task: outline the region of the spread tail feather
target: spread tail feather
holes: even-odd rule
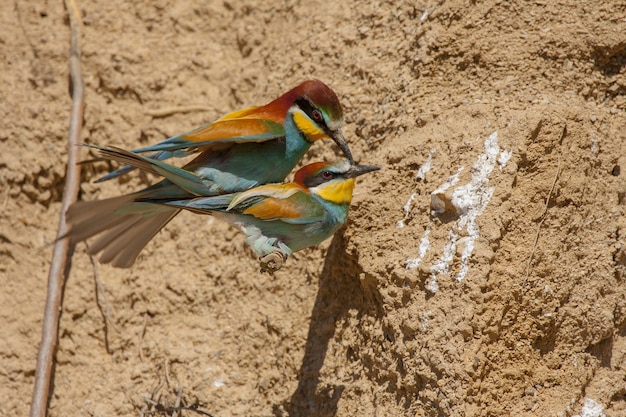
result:
[[[71,228],[68,236],[75,242],[83,241],[91,237],[102,233],[89,249],[91,255],[103,252],[99,260],[103,263],[111,263],[114,267],[126,268],[132,265],[141,251],[147,244],[180,210],[166,206],[146,203],[135,202],[136,198],[141,198],[144,193],[137,193],[108,199],[84,202],[80,201],[71,206],[66,213],[66,219]]]
[[[149,217],[136,218],[137,215],[129,216],[122,222],[99,238],[89,250],[90,253],[96,253],[102,251],[100,262],[105,263],[111,263],[113,267],[126,268],[132,266],[140,252],[147,244],[180,210],[170,209]]]

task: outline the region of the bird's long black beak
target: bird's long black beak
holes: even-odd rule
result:
[[[334,142],[338,145],[348,159],[351,165],[354,165],[355,163],[349,147],[340,129],[329,132],[329,135]]]
[[[350,169],[342,176],[345,178],[352,178],[371,172],[375,171],[380,170],[380,166],[366,165],[351,165]]]

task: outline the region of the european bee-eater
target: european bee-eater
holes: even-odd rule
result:
[[[183,209],[202,214],[211,214],[228,222],[237,225],[246,236],[246,241],[260,258],[262,268],[271,272],[279,269],[291,253],[309,247],[317,245],[331,236],[345,223],[355,184],[354,177],[380,169],[376,166],[354,165],[345,160],[333,163],[318,162],[307,165],[297,171],[293,182],[284,184],[265,184],[242,192],[209,197],[201,197],[173,200],[154,198],[141,198],[139,202],[162,205],[178,209]]]
[[[321,81],[309,79],[268,104],[233,112],[209,124],[189,132],[172,137],[155,145],[135,150],[127,155],[132,160],[134,155],[148,153],[147,157],[139,158],[150,170],[167,178],[136,193],[99,201],[78,202],[69,208],[66,217],[71,229],[68,235],[77,242],[102,233],[89,249],[90,255],[103,251],[100,261],[118,267],[131,267],[142,249],[181,209],[175,207],[142,203],[136,200],[159,199],[185,199],[201,196],[212,196],[243,191],[263,184],[281,182],[315,141],[327,138],[334,140],[353,164],[353,157],[340,129],[343,122],[343,111],[336,94]],[[180,169],[162,161],[169,158],[189,155],[198,152],[197,156]],[[136,167],[136,163],[114,172],[103,178],[108,180]]]

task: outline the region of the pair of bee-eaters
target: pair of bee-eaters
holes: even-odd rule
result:
[[[172,137],[152,146],[131,151],[118,148],[87,145],[99,150],[102,157],[118,161],[126,165],[100,179],[109,180],[136,168],[162,176],[162,181],[137,192],[109,199],[75,203],[65,214],[71,231],[67,234],[75,243],[100,234],[88,249],[90,254],[102,253],[99,261],[118,267],[130,267],[146,244],[182,209],[205,214],[212,214],[238,226],[246,236],[246,240],[261,260],[261,268],[272,271],[278,269],[292,252],[317,244],[328,238],[345,223],[356,176],[379,169],[378,167],[355,164],[349,148],[340,130],[343,120],[342,108],[334,91],[317,79],[304,82],[266,105],[233,112],[195,130]],[[333,163],[312,163],[297,171],[293,182],[281,183],[315,141],[331,138],[341,149],[348,159]],[[182,157],[196,153],[196,157],[181,168],[162,161],[175,157]]]

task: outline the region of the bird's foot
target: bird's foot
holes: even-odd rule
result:
[[[261,272],[266,272],[272,274],[280,269],[284,264],[287,258],[287,255],[279,251],[274,251],[264,256],[260,257],[261,268]]]

